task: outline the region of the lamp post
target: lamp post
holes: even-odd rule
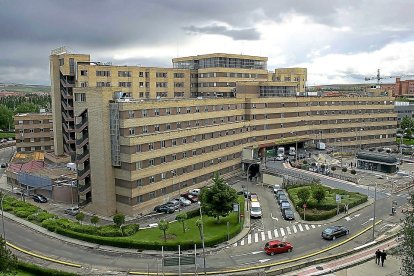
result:
[[[341,169],[343,166],[343,149],[342,138],[340,139],[336,142],[340,142],[341,148]]]
[[[204,233],[203,220],[202,215],[201,202],[198,202],[199,206],[200,217],[201,221],[201,236],[202,240],[203,258],[203,263],[204,275],[206,275],[206,263],[205,248]]]
[[[4,222],[3,204],[3,201],[6,195],[6,193],[4,192],[0,201],[1,212],[2,216],[2,222],[3,234],[3,238],[6,242],[6,236]]]
[[[375,184],[374,196],[373,213],[373,223],[372,230],[373,228],[372,235],[372,241],[374,241],[375,237],[375,230],[376,214],[376,199],[377,185],[377,181]]]

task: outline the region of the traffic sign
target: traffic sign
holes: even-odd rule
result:
[[[307,208],[306,202],[304,205],[303,203],[303,208]]]
[[[341,201],[341,195],[337,194],[336,195],[336,203],[340,203]]]

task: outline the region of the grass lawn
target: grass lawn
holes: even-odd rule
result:
[[[14,140],[15,136],[15,133],[13,132],[0,132],[0,139],[9,138],[13,138]]]
[[[26,272],[22,270],[18,270],[16,275],[19,276],[36,276],[36,274],[33,274],[29,272]]]
[[[183,230],[182,223],[176,222],[170,223],[168,230],[166,232],[167,240],[164,242],[164,234],[158,227],[154,228],[140,230],[133,235],[128,237],[118,237],[118,239],[132,239],[143,243],[163,245],[172,245],[201,243],[199,228],[196,226],[196,222],[200,217],[198,216],[185,221],[186,232],[184,234]],[[223,241],[227,240],[227,222],[229,222],[229,228],[230,238],[240,232],[241,228],[240,224],[238,222],[238,212],[232,212],[226,217],[220,217],[219,223],[215,218],[203,215],[204,227],[205,243],[209,244],[214,241]],[[239,201],[242,207],[242,213],[244,210],[244,196],[239,197]],[[243,225],[243,220],[241,222]]]
[[[403,139],[403,144],[408,145],[414,145],[414,139],[404,138]],[[396,138],[396,142],[399,146],[400,143],[400,139],[402,138]]]
[[[344,190],[338,189],[334,189],[324,186],[322,186],[325,191],[325,197],[319,204],[312,196],[311,185],[307,185],[305,186],[296,187],[288,189],[288,193],[290,198],[295,206],[302,218],[303,216],[303,212],[302,203],[299,199],[297,195],[298,191],[302,189],[309,189],[311,195],[308,200],[307,204],[306,215],[306,220],[320,220],[327,219],[336,215],[337,206],[336,199],[336,194],[341,195],[340,211],[343,211],[346,204],[351,208],[364,202],[367,200],[367,196],[359,193],[353,192],[349,192]]]

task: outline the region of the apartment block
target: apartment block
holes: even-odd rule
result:
[[[32,113],[18,114],[14,116],[15,133],[17,153],[18,152],[51,151],[53,151],[54,147],[54,138],[52,113],[45,113]]]
[[[232,176],[240,172],[245,161],[242,157],[243,148],[251,148],[260,156],[264,156],[264,151],[275,146],[296,144],[300,147],[313,146],[316,140],[321,140],[332,146],[357,147],[369,147],[381,144],[392,143],[395,139],[396,118],[393,98],[388,96],[376,97],[308,97],[303,93],[307,70],[303,68],[283,69],[268,73],[266,66],[267,58],[241,55],[215,54],[173,59],[173,68],[133,67],[117,66],[89,61],[89,56],[70,54],[63,51],[55,51],[50,57],[52,89],[55,123],[55,154],[70,154],[77,166],[80,204],[92,212],[110,216],[118,211],[128,215],[150,212],[155,206],[177,196],[184,190],[206,186],[216,171],[225,176]]]

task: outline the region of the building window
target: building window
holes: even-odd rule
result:
[[[178,155],[174,154],[172,156],[173,161],[177,160],[177,156]]]
[[[142,169],[142,162],[141,161],[137,161],[136,164],[136,170]]]
[[[135,128],[129,128],[129,135],[135,135]]]
[[[87,76],[88,75],[88,71],[86,70],[81,70],[80,73],[81,76]]]
[[[154,176],[150,176],[149,178],[149,182],[152,183],[156,182],[155,181],[155,177]]]
[[[171,125],[170,124],[166,124],[166,130],[170,130],[171,129]]]
[[[155,192],[150,192],[149,195],[150,199],[156,198],[155,197]],[[150,179],[150,183],[154,183],[152,182],[151,181],[151,177]],[[152,178],[153,180],[153,177]]]
[[[143,126],[142,129],[143,133],[148,133],[148,126]]]
[[[75,93],[75,101],[78,102],[86,102],[86,94],[84,93]],[[20,125],[20,120],[19,123]]]
[[[143,186],[142,183],[142,179],[138,179],[136,182],[137,187],[142,187]]]
[[[132,76],[131,71],[118,71],[118,77],[130,77]]]
[[[128,111],[128,118],[135,118],[135,112],[133,110],[129,110],[131,111]]]
[[[96,76],[103,76],[107,77],[111,76],[110,71],[96,71]]]
[[[151,142],[149,144],[149,150],[154,150],[154,144],[155,143]]]
[[[177,107],[176,112],[177,114],[181,114],[181,108],[179,107]]]
[[[187,107],[186,111],[187,115],[189,113],[191,113],[191,108],[189,107]]]
[[[88,87],[88,82],[82,82],[80,83],[82,88]]]
[[[165,72],[156,72],[156,77],[159,78],[167,78],[167,73]]]
[[[177,122],[177,129],[181,129],[181,122]]]
[[[154,166],[155,164],[155,160],[154,159],[150,159],[149,162],[149,166]]]
[[[141,145],[137,145],[136,148],[136,152],[141,152],[142,148]]]
[[[164,141],[161,141],[161,148],[165,148],[166,146],[166,141],[162,140]]]
[[[142,88],[144,87],[144,82],[139,82],[139,87]]]
[[[120,87],[131,87],[131,85],[132,87],[131,82],[119,82],[118,85]]]
[[[139,72],[139,77],[144,77],[144,72]]]
[[[163,157],[160,157],[160,163],[162,164],[166,162],[166,160],[165,156],[161,156]]]
[[[147,117],[148,115],[148,114],[147,110],[142,110],[142,117]]]
[[[176,146],[177,144],[177,143],[176,139],[172,139],[172,146]]]
[[[158,132],[159,130],[160,132],[160,128],[159,125],[155,125],[154,128],[154,130]]]
[[[155,116],[159,116],[160,115],[159,110],[160,109],[154,109],[154,112]]]
[[[171,109],[170,108],[166,108],[165,111],[166,114],[169,115],[171,114]]]

